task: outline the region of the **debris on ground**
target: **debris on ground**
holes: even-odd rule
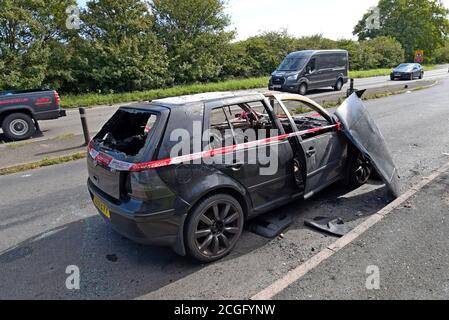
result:
[[[281,233],[291,225],[293,221],[293,217],[291,215],[287,214],[272,213],[270,214],[262,215],[250,223],[248,230],[260,236],[271,239],[278,237],[281,239],[285,236]]]
[[[350,229],[345,223],[342,218],[317,217],[316,218],[310,219],[305,220],[305,225],[319,230],[327,233],[333,235],[341,237],[349,233]]]
[[[404,206],[404,208],[411,209],[413,207],[411,203],[409,202],[407,202]]]
[[[118,261],[118,259],[117,255],[113,254],[108,254],[107,256],[106,254],[106,259],[111,262],[115,262],[114,263]]]

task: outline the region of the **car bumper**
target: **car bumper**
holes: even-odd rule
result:
[[[409,80],[411,76],[411,74],[409,73],[405,73],[401,74],[392,74],[389,76],[393,79]]]
[[[54,110],[43,112],[39,112],[35,114],[35,119],[38,120],[50,120],[57,119],[61,117],[66,117],[67,115],[67,114],[66,110],[62,109],[56,109],[58,110]]]
[[[112,229],[123,236],[135,242],[147,245],[164,246],[171,246],[177,253],[184,254],[183,241],[179,237],[182,233],[182,228],[186,215],[177,213],[175,209],[163,211],[142,214],[137,211],[142,201],[131,200],[120,203],[112,200],[105,194],[95,186],[88,180],[88,188],[92,201],[94,196],[108,207],[110,216],[106,217],[98,208],[99,213]]]
[[[289,84],[277,85],[269,84],[268,88],[272,91],[277,91],[286,92],[297,93],[299,90],[299,84]]]

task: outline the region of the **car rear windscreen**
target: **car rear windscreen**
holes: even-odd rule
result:
[[[102,151],[112,156],[117,159],[132,162],[139,162],[148,142],[151,138],[158,119],[157,115],[151,112],[133,109],[119,109],[113,116],[104,126],[100,132],[93,138],[93,147],[97,150]]]

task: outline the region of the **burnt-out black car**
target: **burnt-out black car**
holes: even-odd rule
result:
[[[241,234],[246,221],[297,199],[311,197],[332,183],[342,180],[359,187],[367,182],[373,170],[378,171],[395,195],[399,193],[397,172],[381,134],[370,118],[360,99],[354,93],[333,115],[305,96],[285,94],[265,94],[212,93],[200,95],[166,99],[120,108],[90,143],[88,161],[88,188],[94,204],[111,227],[124,236],[139,243],[170,246],[181,255],[189,255],[203,262],[210,262],[222,258],[232,250]]]

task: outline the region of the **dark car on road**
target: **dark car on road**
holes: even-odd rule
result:
[[[0,125],[6,138],[12,141],[24,140],[30,138],[39,128],[38,121],[55,119],[66,116],[66,111],[60,108],[60,99],[56,90],[23,90],[21,91],[4,91],[0,92]]]
[[[103,218],[119,233],[139,243],[170,246],[180,255],[189,255],[200,261],[209,262],[222,258],[234,248],[246,221],[297,199],[311,197],[331,184],[342,180],[353,186],[361,186],[367,182],[375,169],[395,194],[399,192],[397,171],[381,134],[369,116],[358,96],[354,93],[333,115],[308,98],[294,94],[273,94],[213,93],[209,94],[166,99],[120,108],[93,139],[88,148],[88,188],[94,204]],[[256,160],[260,155],[269,155],[268,161]]]
[[[283,91],[305,95],[309,90],[328,87],[332,87],[336,91],[340,91],[344,84],[348,82],[349,64],[348,52],[344,50],[305,50],[291,53],[286,57],[276,70],[273,72],[269,81],[269,90]]]
[[[393,81],[397,79],[404,80],[413,80],[417,78],[422,79],[423,79],[424,75],[424,70],[422,66],[420,64],[416,63],[403,63],[405,64],[400,64],[399,66],[392,70],[390,77],[391,80]]]

